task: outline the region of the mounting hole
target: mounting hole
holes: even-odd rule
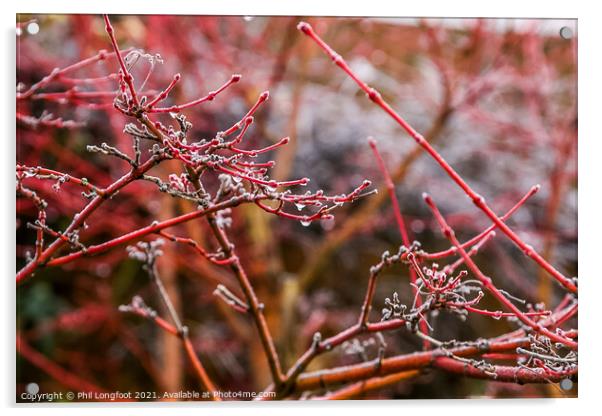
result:
[[[25,389],[27,393],[31,394],[32,395],[36,395],[39,391],[40,389],[38,384],[36,383],[30,383],[28,384],[27,384]]]
[[[574,35],[573,32],[573,31],[570,27],[566,26],[565,26],[560,29],[560,35],[563,39],[568,40],[572,39]]]
[[[573,382],[569,379],[564,379],[560,381],[560,388],[564,390],[571,390],[573,386]]]
[[[26,29],[27,31],[30,35],[35,35],[38,33],[39,33],[40,28],[37,22],[32,22],[28,24]]]

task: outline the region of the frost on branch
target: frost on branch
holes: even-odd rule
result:
[[[18,204],[17,279],[22,296],[37,307],[55,298],[73,308],[119,304],[124,317],[107,321],[92,347],[110,341],[111,363],[128,369],[128,378],[155,386],[183,386],[213,392],[237,386],[273,394],[279,399],[348,398],[395,394],[395,398],[428,380],[431,394],[448,394],[449,384],[430,367],[464,377],[497,381],[484,386],[487,395],[533,395],[539,384],[578,379],[577,280],[575,258],[576,235],[569,219],[576,208],[568,203],[576,191],[571,154],[576,125],[571,93],[573,66],[570,46],[536,32],[496,34],[480,19],[456,31],[424,21],[417,26],[369,20],[345,21],[345,36],[337,37],[339,21],[312,17],[311,24],[275,18],[267,25],[239,17],[83,16],[54,23],[42,19],[40,29],[66,23],[74,45],[98,45],[108,50],[66,49],[84,59],[64,63],[48,50],[38,57],[39,44],[22,30],[23,60],[18,61],[17,122],[20,143],[16,171]],[[27,313],[19,318],[20,340],[34,344],[51,331],[65,329],[50,313],[37,321]],[[79,362],[89,358],[82,338],[81,361],[59,354],[45,357],[68,370],[81,370]],[[121,381],[101,369],[86,373],[103,389]],[[79,30],[104,23],[106,34]],[[147,43],[142,51],[132,33],[143,34]],[[23,349],[21,355],[35,365],[39,362]],[[136,262],[123,262],[125,252]]]

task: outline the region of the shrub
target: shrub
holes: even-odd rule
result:
[[[370,101],[417,143],[390,174],[379,142],[371,137],[353,153],[375,167],[366,173],[385,183],[377,190],[368,179],[336,175],[343,152],[335,147],[329,172],[321,176],[317,166],[290,180],[291,145],[302,148],[288,137],[273,139],[266,146],[257,140],[269,130],[260,113],[267,111],[268,91],[257,94],[242,116],[229,123],[228,94],[243,82],[240,74],[225,76],[222,85],[199,98],[181,99],[203,75],[171,74],[170,57],[131,48],[121,50],[110,18],[104,15],[104,27],[111,49],[55,70],[28,88],[20,84],[17,91],[18,159],[17,171],[18,221],[34,232],[19,232],[18,243],[31,244],[16,275],[21,311],[38,296],[44,302],[61,292],[73,303],[73,313],[33,309],[18,316],[18,350],[24,359],[70,389],[90,391],[125,389],[122,380],[89,381],[101,368],[87,368],[85,355],[63,368],[28,345],[40,335],[40,320],[57,315],[44,326],[52,331],[99,332],[118,341],[166,391],[178,388],[183,367],[161,375],[182,352],[209,399],[230,398],[222,393],[240,386],[271,393],[260,398],[353,398],[416,378],[431,367],[467,377],[521,384],[554,383],[577,376],[577,331],[572,324],[578,310],[576,277],[569,277],[549,261],[559,240],[553,229],[571,179],[574,138],[573,96],[563,91],[525,86],[530,75],[515,63],[492,61],[490,73],[480,74],[479,46],[489,41],[515,48],[498,60],[531,59],[545,70],[551,84],[563,69],[550,62],[555,46],[545,55],[541,39],[533,32],[517,43],[505,44],[478,23],[467,38],[475,43],[461,62],[446,59],[445,50],[459,34],[425,25],[420,27],[443,86],[443,101],[424,137],[388,102],[392,101],[369,85],[307,22],[295,26],[315,44],[299,41],[306,57],[320,49],[364,92]],[[541,185],[532,185],[501,217],[434,144],[453,118],[476,120],[477,128],[517,137],[518,149],[541,146],[556,154],[548,191],[542,254],[527,242],[525,234],[508,225],[508,220],[538,193]],[[380,219],[387,228],[393,221],[398,234],[388,233],[389,247],[367,272],[367,283],[346,281],[345,273],[328,266],[329,258],[352,239],[379,228],[377,211],[388,199],[393,217]],[[397,186],[423,151],[439,169],[421,178],[434,195],[422,194],[433,221],[423,234],[425,220],[409,219],[421,210],[399,203]],[[438,203],[453,208],[448,184],[455,184],[491,224],[463,243],[454,230],[463,222],[441,213]],[[218,43],[219,19],[204,20],[203,32],[210,45],[183,44],[168,51],[195,65],[195,48],[207,47],[212,55],[202,57],[257,71],[242,54],[239,61],[228,59],[227,44]],[[506,101],[529,108],[527,125],[495,118],[488,109],[487,96],[500,89]],[[338,310],[319,304],[319,287],[333,279],[345,287],[342,296],[363,294],[363,302]],[[490,254],[486,266],[477,265],[478,252],[499,234],[503,236],[530,261],[508,265],[508,254]],[[270,81],[281,84],[294,36],[292,20],[267,29],[266,34],[286,32]],[[306,263],[274,267],[289,240],[309,247]],[[383,274],[406,275],[408,280],[380,302],[377,282]],[[147,352],[155,335],[114,311],[147,319],[162,331],[159,352]],[[251,371],[218,364],[249,343]],[[84,264],[97,275],[115,275],[111,283],[90,283],[88,276],[69,278],[77,264]],[[466,335],[433,328],[440,315],[467,323]],[[21,51],[18,70],[24,74],[35,72],[32,64],[40,57]],[[504,321],[495,335],[471,323],[480,319]],[[135,266],[119,254],[125,252],[145,272],[146,280],[116,269]],[[154,29],[177,17],[149,17],[147,24]],[[269,52],[268,35],[257,40],[258,54]],[[113,139],[86,145],[88,157],[77,147],[107,134]],[[177,287],[176,278],[179,271],[196,280]],[[494,142],[481,152],[495,154],[499,147],[514,145]],[[298,89],[293,102],[294,124],[301,104]],[[437,250],[438,229],[450,245]],[[79,186],[85,204],[78,210],[79,199],[70,191]],[[342,351],[361,360],[328,358]],[[349,83],[336,100],[352,98]],[[55,116],[66,104],[72,119]],[[342,226],[334,222],[338,210],[346,214]],[[148,42],[168,42],[150,31]],[[499,277],[509,272],[519,276],[509,283]],[[310,98],[325,101],[329,95],[322,90]],[[372,309],[377,302],[383,309],[375,321]],[[285,269],[297,269],[297,279],[286,277]],[[338,128],[345,129],[344,120],[329,120]],[[304,231],[285,225],[284,220],[299,224]],[[317,173],[318,187],[311,186],[312,173]],[[461,155],[479,150],[462,146]],[[34,284],[36,280],[50,281],[51,287]],[[547,133],[548,124],[557,128],[557,134]],[[262,351],[263,360],[255,362],[256,351]],[[183,19],[183,34],[191,29]],[[202,109],[211,102],[213,111]]]

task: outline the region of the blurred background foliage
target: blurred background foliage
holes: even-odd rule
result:
[[[416,128],[421,131],[500,215],[510,208],[533,184],[540,183],[543,189],[511,218],[508,224],[563,272],[577,275],[577,186],[576,39],[562,39],[558,32],[563,25],[576,30],[572,21],[481,20],[306,17],[325,39]],[[176,104],[200,97],[238,72],[244,79],[214,101],[185,112],[193,126],[191,137],[208,138],[240,118],[263,90],[270,89],[269,103],[256,115],[248,144],[268,145],[287,135],[292,143],[265,157],[278,161],[272,177],[279,180],[307,176],[312,180],[308,188],[337,194],[348,192],[366,178],[382,189],[382,179],[365,138],[374,136],[396,183],[396,192],[413,237],[427,252],[448,248],[421,197],[423,191],[432,194],[463,241],[490,224],[443,172],[326,57],[295,29],[300,17],[113,16],[113,22],[121,46],[139,48],[162,57],[146,87],[161,91],[177,71],[184,76],[168,101]],[[17,288],[17,328],[20,338],[53,363],[107,391],[174,391],[197,386],[177,340],[140,318],[121,314],[116,309],[138,294],[159,311],[161,306],[144,271],[119,247],[108,253],[36,272],[35,277]],[[286,369],[308,347],[315,330],[329,336],[355,323],[365,291],[369,267],[378,261],[383,250],[395,251],[401,242],[385,191],[374,196],[339,208],[333,221],[315,222],[308,227],[267,214],[253,205],[234,209],[231,235],[261,301]],[[213,266],[187,246],[168,243],[159,265],[165,284],[190,331],[196,349],[216,384],[223,389],[261,391],[271,380],[253,323],[211,295],[218,283],[236,287],[228,270]],[[106,97],[94,108],[75,100],[29,102],[26,110],[37,117],[44,111],[87,124],[77,130],[17,127],[17,163],[58,169],[104,187],[125,173],[127,163],[86,152],[86,145],[104,142],[130,150],[130,138],[122,132],[126,121]],[[111,48],[100,15],[19,15],[19,23],[35,19],[40,31],[34,35],[25,30],[17,38],[17,81],[28,86],[58,68]],[[190,203],[159,193],[151,183],[134,183],[96,212],[81,237],[85,244],[99,243],[129,231],[195,209]],[[499,235],[477,254],[476,262],[504,289],[530,302],[544,301],[552,308],[562,295],[506,237]],[[521,386],[467,379],[433,370],[367,396],[377,398],[537,397],[558,394],[546,386]],[[430,320],[437,338],[467,340],[498,335],[513,328],[509,322],[471,315],[466,322],[443,312]],[[48,201],[48,225],[63,230],[71,217],[87,203],[75,186],[63,185],[57,193],[50,182],[34,181],[30,185]],[[404,302],[412,300],[406,268],[389,268],[379,279],[371,320],[378,321],[385,297],[397,291]],[[34,381],[45,391],[61,391],[67,388],[39,365],[17,353],[17,390]],[[25,224],[35,220],[36,210],[28,201],[17,199],[17,268],[22,267],[36,236]],[[402,329],[386,334],[387,356],[419,350],[422,342]],[[314,360],[311,370],[361,361],[361,357],[338,348]],[[192,237],[208,248],[213,246],[205,225],[198,221],[178,226],[173,233]],[[116,71],[116,63],[108,60],[78,73],[78,77],[97,77]],[[177,165],[169,162],[158,168],[157,176],[166,177]],[[377,353],[368,347],[369,359]]]

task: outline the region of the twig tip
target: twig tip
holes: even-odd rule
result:
[[[305,34],[308,35],[311,33],[312,29],[311,25],[306,22],[301,21],[301,22],[298,23],[297,28],[297,29],[301,31]]]

